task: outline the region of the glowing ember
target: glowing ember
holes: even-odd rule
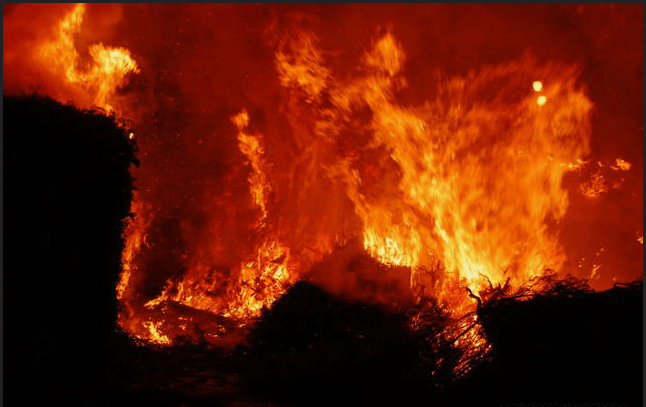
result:
[[[159,331],[161,324],[161,322],[154,323],[149,321],[147,321],[142,324],[148,331],[150,335],[147,339],[153,342],[160,344],[169,344],[170,342],[169,338],[163,334]]]
[[[600,172],[596,172],[589,181],[581,185],[580,187],[582,194],[586,196],[591,198],[595,198],[608,191],[608,187],[604,184],[604,179]]]
[[[615,163],[615,165],[611,165],[610,169],[622,171],[627,171],[631,169],[632,164],[620,158],[616,158]]]
[[[542,106],[547,102],[547,100],[546,96],[540,95],[536,100],[537,105]]]
[[[290,272],[290,249],[273,239],[269,238],[255,247],[255,256],[247,259],[231,270],[229,280],[222,280],[204,275],[202,270],[198,267],[185,275],[183,279],[176,282],[169,280],[161,294],[156,298],[146,302],[145,307],[152,310],[162,307],[164,303],[169,301],[238,320],[238,326],[244,326],[247,322],[260,315],[262,309],[269,306],[282,295],[295,280],[294,273]],[[238,129],[239,150],[244,154],[251,169],[248,180],[250,194],[260,213],[256,225],[258,233],[263,234],[268,226],[266,222],[268,197],[271,187],[265,171],[267,164],[265,163],[259,135],[252,135],[246,131],[250,119],[248,113],[244,110],[230,119]],[[137,325],[129,327],[140,336],[145,336],[145,329],[152,332],[150,322],[142,322],[143,332]],[[148,339],[161,343],[153,334]],[[124,264],[130,263],[124,260]],[[158,323],[156,329],[160,329]]]

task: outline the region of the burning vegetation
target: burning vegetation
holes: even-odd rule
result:
[[[399,316],[416,336],[416,355],[426,355],[429,374],[459,379],[492,354],[491,330],[481,311],[507,300],[537,299],[561,286],[553,281],[584,281],[598,291],[640,277],[643,264],[641,98],[625,93],[641,82],[641,48],[630,44],[624,54],[612,55],[614,42],[637,26],[630,7],[611,6],[611,17],[604,21],[605,9],[588,6],[489,6],[377,6],[357,24],[362,6],[216,5],[80,5],[5,6],[3,60],[5,93],[16,95],[36,92],[83,109],[92,107],[126,120],[120,127],[139,148],[140,168],[133,168],[136,190],[127,227],[116,294],[119,305],[118,325],[132,338],[142,344],[210,343],[227,349],[257,339],[261,318],[273,318],[272,307],[288,293],[310,292],[341,309],[354,300]],[[482,43],[480,38],[492,28],[476,15],[478,11],[506,22],[494,30],[501,43]],[[546,50],[549,34],[571,35],[578,31],[585,40],[559,43]],[[530,20],[533,14],[571,19],[572,28]],[[630,111],[617,117],[610,106],[619,100]],[[627,77],[612,90],[606,75]],[[529,34],[514,38],[523,23],[530,24]],[[601,63],[589,60],[595,49],[604,54]],[[24,25],[32,17],[39,22],[37,28]]]

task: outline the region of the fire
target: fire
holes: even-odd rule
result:
[[[276,54],[276,66],[281,82],[284,87],[295,87],[300,88],[305,92],[308,101],[316,100],[325,87],[330,75],[330,71],[322,65],[323,61],[320,51],[315,45],[316,39],[313,35],[307,32],[299,32],[289,41],[284,41],[281,45],[280,49]]]
[[[614,170],[623,171],[629,171],[632,165],[630,162],[628,162],[621,158],[616,158],[615,161],[615,165],[611,165],[610,169],[611,168]]]
[[[599,171],[594,173],[589,181],[581,185],[580,187],[582,194],[586,196],[591,198],[595,198],[599,196],[608,191],[608,187],[604,184],[604,179],[601,173]]]
[[[263,164],[262,159],[263,150],[260,145],[258,138],[245,133],[244,129],[248,126],[249,120],[248,112],[244,110],[232,118],[232,122],[236,125],[239,131],[237,136],[239,143],[239,149],[246,157],[253,170],[249,178],[249,184],[254,202],[259,208],[262,214],[261,221],[267,217],[266,204],[267,198],[266,196],[269,192],[269,184],[265,174],[262,169]]]
[[[629,171],[632,165],[631,163],[621,158],[616,158],[613,164],[605,164],[599,160],[597,163],[597,168],[592,174],[589,179],[580,184],[580,192],[585,196],[589,198],[597,198],[613,189],[620,189],[625,181],[624,177],[612,180],[606,178],[612,178],[612,176],[606,169],[608,168],[614,171]],[[577,168],[587,165],[587,162],[583,162]],[[603,171],[605,171],[610,177],[604,176]]]
[[[34,64],[39,72],[37,77],[46,79],[39,79],[39,85],[52,97],[62,102],[66,102],[71,99],[78,106],[84,108],[99,107],[107,111],[116,110],[121,111],[117,95],[118,90],[126,84],[128,74],[140,72],[138,66],[128,50],[120,47],[110,47],[100,43],[90,45],[87,49],[88,58],[82,58],[81,53],[75,44],[75,38],[81,31],[86,7],[84,3],[79,3],[63,18],[53,30],[52,37],[38,44],[33,52]]]
[[[131,276],[135,268],[134,257],[146,242],[146,234],[145,232],[151,221],[149,209],[145,203],[140,200],[135,193],[131,209],[131,213],[135,216],[129,222],[124,234],[126,237],[126,245],[123,251],[122,258],[122,271],[119,282],[116,289],[118,300],[123,299],[124,294],[129,284]]]
[[[403,72],[407,55],[391,32],[381,37],[364,56],[357,75],[339,81],[326,66],[314,36],[300,32],[297,37],[282,42],[276,54],[276,69],[282,86],[289,90],[292,108],[310,111],[316,142],[306,148],[326,148],[348,132],[350,126],[362,129],[364,140],[346,154],[329,157],[324,165],[326,178],[349,198],[360,223],[363,248],[382,264],[409,268],[411,289],[419,299],[430,296],[438,298],[450,309],[462,314],[475,305],[459,287],[467,287],[476,292],[492,285],[520,284],[549,270],[558,270],[566,259],[550,224],[563,218],[568,206],[568,195],[561,182],[566,173],[581,166],[589,150],[591,101],[576,85],[577,68],[543,64],[528,58],[505,65],[488,67],[467,78],[456,77],[442,83],[436,97],[419,106],[401,105],[394,93],[407,85]],[[153,310],[170,301],[245,322],[259,315],[263,307],[269,307],[305,270],[307,259],[294,257],[292,248],[281,241],[271,209],[275,182],[266,160],[262,136],[249,132],[250,117],[246,109],[230,118],[237,129],[238,146],[250,170],[248,178],[249,195],[257,209],[256,230],[261,238],[252,255],[233,268],[223,282],[221,274],[206,271],[206,266],[193,267],[178,282],[169,280],[162,294],[145,305]],[[551,78],[549,89],[527,77],[527,72]],[[328,253],[335,236],[322,236],[318,252]],[[523,90],[529,82],[544,102],[549,95],[549,106]],[[481,97],[496,82],[498,96],[487,100]],[[368,121],[361,118],[356,112],[370,112]]]
[[[278,299],[295,280],[289,248],[266,232],[268,212],[267,207],[271,186],[266,173],[267,164],[264,159],[260,135],[251,134],[247,130],[250,120],[248,112],[244,110],[230,118],[238,130],[238,146],[242,154],[246,157],[250,172],[248,179],[250,195],[260,214],[255,225],[258,233],[268,237],[254,248],[255,254],[231,270],[229,279],[224,280],[218,275],[207,273],[199,266],[191,270],[179,281],[168,281],[160,296],[146,302],[145,307],[150,310],[163,309],[165,303],[170,302],[209,312],[239,321],[238,326],[243,326],[260,315],[261,311]],[[142,331],[136,324],[130,328],[140,337],[158,343],[169,343],[170,339],[160,333],[163,320],[155,323],[145,321],[141,323]],[[120,287],[127,286],[130,273],[130,248],[139,245],[138,241],[131,238],[124,256],[124,270]],[[180,328],[185,331],[186,325],[181,323]],[[137,233],[132,233],[136,240]]]
[[[362,186],[359,163],[347,164],[339,172],[345,175],[348,192],[364,225],[364,247],[383,263],[411,266],[415,274],[424,273],[439,261],[447,272],[476,290],[484,277],[495,284],[503,283],[508,276],[518,282],[540,274],[547,268],[558,269],[563,261],[562,253],[546,226],[550,219],[560,220],[567,208],[567,195],[560,182],[567,169],[559,164],[574,161],[588,152],[590,102],[583,92],[575,88],[575,71],[571,69],[559,73],[556,67],[539,68],[529,61],[486,69],[478,76],[468,79],[456,78],[444,85],[437,99],[419,107],[405,107],[396,103],[392,92],[404,82],[399,75],[404,63],[404,52],[389,33],[379,40],[365,59],[369,75],[337,89],[333,96],[339,115],[348,119],[351,109],[365,106],[372,111],[372,122],[368,125],[374,137],[372,148],[384,148],[390,161],[401,175],[394,189],[387,195],[368,197],[369,186]],[[502,96],[496,100],[469,105],[461,101],[477,100],[479,91],[486,88],[490,78],[506,78],[509,89],[499,89],[501,94],[513,91],[515,77],[525,68],[543,72],[553,78],[551,88],[546,90],[554,102],[547,111],[532,109],[531,99],[505,100]],[[506,132],[500,133],[503,123],[513,123]]]
[[[218,72],[199,71],[204,63],[227,52],[195,46],[196,54],[182,53],[202,37],[178,30],[172,64],[153,71],[159,54],[145,54],[158,38],[138,40],[131,24],[116,36],[131,49],[107,46],[108,38],[85,37],[91,6],[78,4],[65,8],[46,36],[38,37],[28,54],[6,49],[5,60],[29,59],[29,85],[60,101],[72,100],[79,108],[98,107],[124,115],[134,98],[144,112],[127,138],[140,142],[143,169],[135,175],[138,185],[122,259],[123,270],[115,292],[122,306],[119,323],[135,337],[169,345],[179,336],[208,327],[211,340],[252,322],[296,281],[310,278],[313,267],[341,250],[374,259],[383,265],[377,272],[405,281],[406,300],[421,302],[432,297],[457,317],[474,310],[475,303],[464,288],[478,295],[486,288],[505,285],[519,286],[549,270],[566,273],[582,255],[568,253],[561,238],[568,208],[580,200],[592,206],[628,183],[624,181],[642,165],[633,155],[592,156],[591,138],[592,103],[580,75],[586,74],[581,68],[526,56],[493,65],[469,66],[469,72],[458,69],[434,72],[420,71],[421,52],[405,31],[383,31],[370,41],[351,40],[361,46],[350,51],[306,22],[271,21],[263,32],[270,46],[266,58],[240,65],[248,95],[233,94],[238,83],[214,97],[212,82],[236,74],[239,55],[229,55]],[[581,274],[600,280],[612,266],[601,256],[581,267]],[[169,233],[184,248],[157,261],[148,260],[169,247],[155,244],[155,237]],[[330,268],[328,278],[339,286],[354,277],[354,272]],[[142,83],[136,94],[123,95],[129,76],[141,71]],[[178,67],[192,67],[190,57],[197,58],[198,75],[187,75]],[[475,331],[459,340],[487,346]],[[629,237],[633,246],[644,241],[631,224]],[[170,232],[155,222],[174,223]],[[356,290],[370,290],[369,284],[356,283]],[[438,67],[444,67],[438,50]]]
[[[151,341],[160,344],[170,344],[170,339],[159,331],[161,324],[161,322],[154,323],[150,321],[143,322],[145,328],[149,331]]]

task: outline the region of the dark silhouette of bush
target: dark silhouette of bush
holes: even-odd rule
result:
[[[549,274],[535,282],[534,291],[520,290],[489,296],[476,311],[492,348],[491,354],[464,359],[471,370],[463,377],[453,377],[452,370],[463,357],[451,345],[452,330],[459,327],[440,314],[428,313],[418,330],[409,330],[404,314],[388,312],[376,306],[343,300],[305,282],[297,283],[266,312],[250,334],[245,351],[249,364],[243,374],[248,391],[295,405],[435,405],[448,406],[469,405],[490,406],[513,405],[641,405],[642,384],[642,282],[638,281],[601,292],[591,291],[585,281]]]
[[[543,288],[529,296],[506,296],[487,302],[478,312],[487,336],[493,347],[490,361],[476,367],[472,376],[458,383],[447,396],[456,405],[478,399],[478,405],[594,405],[635,406],[642,405],[643,327],[643,285],[641,280],[628,284],[618,284],[612,289],[600,292],[591,291],[585,282],[569,277],[557,279],[549,275],[540,282]]]
[[[115,293],[123,245],[122,232],[129,215],[132,196],[131,164],[136,164],[135,145],[123,124],[97,111],[82,111],[39,96],[15,98],[4,96],[4,244],[5,386],[5,399],[11,405],[102,405],[108,404],[110,389],[117,307]]]
[[[408,405],[412,400],[423,399],[429,402],[425,373],[420,368],[419,349],[414,337],[410,335],[403,312],[386,311],[379,306],[341,299],[307,282],[298,282],[263,315],[249,335],[246,350],[250,366],[244,377],[251,393],[269,395],[277,400],[298,405],[353,405]]]

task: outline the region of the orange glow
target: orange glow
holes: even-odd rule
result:
[[[595,198],[608,191],[608,187],[604,184],[604,179],[600,172],[595,172],[592,176],[590,180],[580,186],[582,194],[586,196],[591,198]]]

